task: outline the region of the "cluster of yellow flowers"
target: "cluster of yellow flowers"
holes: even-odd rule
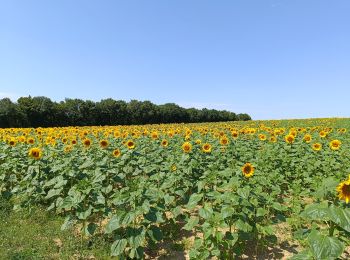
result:
[[[312,151],[319,152],[327,145],[333,151],[341,150],[342,144],[342,136],[347,133],[347,129],[327,126],[328,125],[336,125],[336,119],[321,119],[306,122],[296,121],[264,121],[213,123],[195,124],[169,124],[136,126],[74,127],[42,128],[20,128],[0,129],[0,143],[13,147],[21,144],[26,145],[29,157],[38,160],[44,157],[46,147],[52,147],[61,148],[65,153],[69,153],[75,149],[89,149],[93,147],[108,151],[115,158],[120,157],[124,151],[123,146],[128,150],[138,149],[139,139],[144,143],[154,142],[164,149],[178,149],[186,154],[190,154],[194,149],[208,155],[217,150],[224,152],[231,148],[238,142],[243,145],[250,142],[256,142],[261,146],[266,144],[290,146],[291,147],[303,145]],[[337,189],[340,193],[339,197],[348,201],[350,197],[349,185],[350,179],[341,183]],[[243,175],[248,178],[254,174],[255,167],[250,163],[246,163],[242,168]],[[297,122],[304,126],[296,128]],[[172,171],[176,171],[176,165],[172,166]]]

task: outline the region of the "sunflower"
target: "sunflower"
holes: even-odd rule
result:
[[[171,170],[174,171],[178,170],[177,169],[176,165],[175,164],[171,166]]]
[[[278,141],[277,140],[276,136],[271,136],[270,138],[270,142],[274,143]]]
[[[105,140],[101,140],[100,143],[99,141],[100,147],[104,149],[108,147],[109,144],[107,140],[103,139]]]
[[[242,170],[243,173],[245,177],[249,178],[250,177],[254,174],[254,170],[255,170],[253,165],[251,163],[247,163],[243,165]]]
[[[327,132],[325,131],[321,131],[319,134],[320,137],[323,138],[327,136]]]
[[[261,141],[265,141],[266,139],[266,135],[262,134],[259,134],[258,136]]]
[[[239,134],[238,133],[237,131],[233,131],[232,133],[232,137],[235,139],[237,139]]]
[[[331,146],[329,147],[333,150],[339,150],[339,149],[341,145],[341,141],[340,141],[336,139],[337,140],[332,140],[329,145]]]
[[[289,134],[285,136],[285,141],[290,144],[292,144],[294,142],[295,138],[295,136],[291,134]]]
[[[314,151],[318,151],[322,149],[322,144],[318,143],[314,143],[312,146],[312,148]]]
[[[163,147],[167,147],[169,143],[168,142],[166,139],[163,139],[161,143],[161,144]]]
[[[91,145],[91,140],[87,138],[83,141],[83,145],[87,148],[89,148]]]
[[[42,157],[42,150],[40,148],[34,147],[36,148],[31,148],[29,151],[28,156],[30,157],[38,160],[39,159]]]
[[[135,148],[135,144],[133,140],[129,140],[126,142],[126,146],[129,148],[127,149],[134,149]]]
[[[158,137],[158,133],[156,132],[152,132],[151,135],[152,140],[153,139],[157,139]]]
[[[312,136],[310,134],[306,134],[303,138],[303,139],[306,143],[310,143],[312,139]]]
[[[228,138],[225,136],[224,136],[220,138],[220,144],[223,145],[227,145],[229,142]]]
[[[203,142],[199,139],[198,139],[194,142],[199,145]]]
[[[337,186],[336,190],[338,193],[338,198],[345,201],[347,205],[347,203],[350,201],[350,179],[347,180],[342,182]]]
[[[112,153],[114,157],[117,157],[115,158],[120,157],[121,153],[122,152],[118,149],[115,149]]]
[[[73,139],[72,141],[71,139],[71,144],[74,145],[78,144],[77,143],[77,140]]]
[[[10,147],[11,146],[15,146],[17,142],[16,141],[15,139],[11,139],[9,142]]]
[[[203,143],[202,150],[204,153],[210,153],[212,151],[212,147],[209,143],[205,143],[204,145]]]
[[[30,137],[27,139],[27,143],[30,144],[34,144],[35,141],[34,138]]]
[[[192,146],[190,142],[185,142],[184,144],[183,142],[182,149],[185,153],[189,153],[192,149]]]
[[[66,145],[64,148],[64,152],[67,153],[68,153],[72,150],[72,146],[70,145]]]

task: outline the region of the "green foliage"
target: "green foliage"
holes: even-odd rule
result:
[[[94,102],[89,100],[73,99],[67,99],[59,103],[51,101],[48,97],[29,97],[20,97],[15,104],[9,98],[4,98],[0,100],[0,128],[13,127],[36,127],[69,126],[118,125],[144,124],[194,122],[210,122],[233,121],[241,120],[244,121],[251,120],[250,116],[246,114],[239,114],[238,116],[233,112],[203,109],[199,110],[194,108],[186,109],[172,103],[161,105],[156,105],[148,101],[142,101],[132,100],[128,103],[122,100],[104,99],[98,102]]]

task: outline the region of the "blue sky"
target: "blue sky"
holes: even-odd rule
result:
[[[18,96],[43,95],[59,102],[67,97],[97,100],[104,98],[149,100],[158,104],[174,102],[186,107],[206,107],[248,113],[255,119],[301,118],[320,117],[350,117],[350,0],[210,0],[130,0],[118,1],[62,0],[58,1],[36,0],[0,0],[0,97],[8,96],[15,100]]]

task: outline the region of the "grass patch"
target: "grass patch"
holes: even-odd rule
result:
[[[16,212],[12,210],[13,205],[8,201],[0,198],[0,259],[16,260],[29,259],[113,259],[109,257],[110,249],[110,243],[103,240],[103,238],[98,236],[91,239],[84,239],[74,236],[71,230],[61,232],[60,228],[64,220],[63,217],[55,216],[38,207],[32,208],[30,212],[27,210]]]

